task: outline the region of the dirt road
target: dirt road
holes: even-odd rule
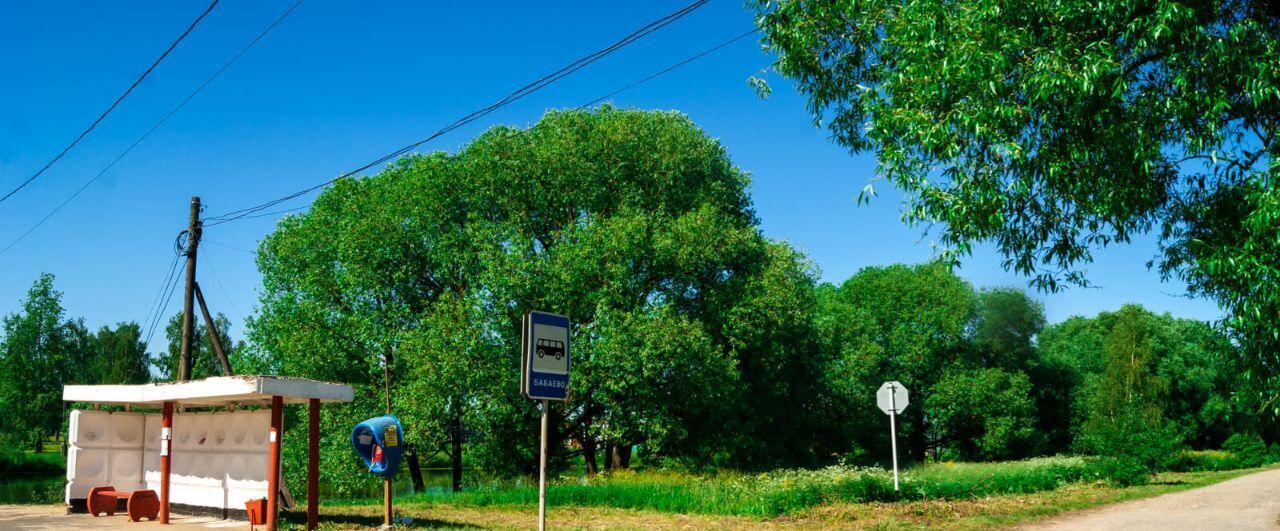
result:
[[[119,530],[159,529],[159,525],[144,521],[140,523],[130,522],[121,512],[113,516],[92,517],[86,514],[67,514],[65,506],[59,505],[0,505],[0,529],[11,530],[36,531],[76,529]],[[174,515],[167,531],[187,530],[242,529],[248,526],[244,522]]]
[[[1197,530],[1280,530],[1280,468],[1244,476],[1206,487],[1069,514],[1027,527],[1027,529],[1073,530],[1147,530],[1170,531]]]

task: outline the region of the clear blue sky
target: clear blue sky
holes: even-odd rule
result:
[[[55,273],[69,316],[83,316],[90,326],[143,319],[172,258],[174,236],[185,226],[190,195],[201,195],[210,215],[237,209],[327,180],[410,142],[675,9],[685,2],[345,2],[307,0],[296,12],[150,138],[52,220],[0,258],[0,314],[12,313],[40,271]],[[774,74],[772,98],[759,99],[745,81],[772,62],[750,37],[690,65],[612,98],[618,106],[683,111],[724,144],[737,165],[753,174],[752,191],[765,234],[802,248],[820,266],[823,280],[840,282],[864,266],[929,260],[935,239],[899,222],[900,196],[884,186],[871,206],[856,207],[854,197],[875,173],[873,156],[851,156],[812,125],[801,96]],[[102,111],[206,5],[205,1],[82,3],[60,2],[0,3],[0,69],[0,184],[6,191],[32,174]],[[293,2],[227,0],[84,142],[25,191],[0,205],[0,249],[101,169]],[[454,150],[492,124],[533,124],[547,108],[576,107],[751,28],[752,19],[740,0],[715,0],[692,15],[540,92],[422,148]],[[1158,311],[1208,321],[1222,313],[1211,301],[1182,298],[1183,285],[1163,283],[1145,264],[1157,251],[1153,237],[1100,253],[1088,272],[1099,288],[1040,295],[1051,323],[1136,302]],[[234,320],[236,338],[255,306],[260,280],[250,253],[275,222],[263,218],[208,229],[201,250],[199,276],[211,306]],[[999,255],[982,246],[959,272],[977,286],[1026,286],[1025,279],[1001,269]],[[167,312],[181,309],[176,296]]]

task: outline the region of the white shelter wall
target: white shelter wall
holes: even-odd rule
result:
[[[244,501],[266,497],[267,491],[266,475],[270,410],[256,411],[175,413],[173,420],[173,441],[170,498],[172,503],[223,509],[244,509]],[[111,485],[119,490],[160,489],[160,414],[74,410],[70,413],[66,501],[86,498],[90,488]]]

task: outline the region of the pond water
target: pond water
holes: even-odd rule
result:
[[[451,489],[452,481],[452,470],[443,468],[423,468],[422,472],[424,487],[420,491],[414,488],[407,472],[403,470],[393,483],[393,492],[395,496],[401,496],[413,494],[417,492],[444,492]],[[371,477],[362,494],[367,497],[380,499],[383,495],[383,484],[381,480]],[[332,490],[322,483],[320,491],[322,499],[336,497]],[[471,469],[467,470],[464,475],[472,473]]]
[[[0,504],[46,504],[57,503],[63,500],[66,481],[65,475],[57,475],[55,476],[20,476],[0,479]]]

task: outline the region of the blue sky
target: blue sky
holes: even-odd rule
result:
[[[202,196],[209,216],[244,207],[322,182],[420,138],[515,89],[682,6],[685,2],[401,2],[353,3],[307,0],[280,26],[67,208],[0,258],[0,314],[12,313],[39,272],[55,273],[69,316],[83,316],[91,327],[144,318],[173,257],[173,239],[185,226],[190,195]],[[612,98],[616,106],[683,111],[726,146],[735,164],[753,174],[753,195],[765,235],[788,241],[810,255],[828,281],[841,281],[864,266],[929,260],[935,239],[898,221],[902,197],[882,184],[871,206],[855,206],[855,195],[874,176],[874,156],[852,156],[813,126],[800,97],[783,78],[768,76],[774,95],[761,100],[745,83],[772,61],[750,37],[690,65]],[[84,3],[0,3],[0,70],[6,74],[0,95],[0,184],[6,191],[31,175],[102,111],[207,4],[203,1]],[[78,147],[23,192],[0,205],[0,249],[104,167],[288,7],[293,1],[225,0],[141,86]],[[492,124],[531,125],[546,109],[579,106],[751,28],[752,19],[740,0],[715,0],[695,13],[548,88],[421,148],[455,150]],[[1184,298],[1181,283],[1164,283],[1144,264],[1157,253],[1155,238],[1147,237],[1127,246],[1099,251],[1088,271],[1097,288],[1038,295],[1051,322],[1138,302],[1156,311],[1205,320],[1218,319],[1221,310],[1211,301]],[[199,277],[211,307],[233,319],[236,338],[255,306],[260,279],[250,252],[275,224],[270,217],[210,227],[201,248]],[[958,271],[977,286],[1027,286],[1024,278],[1001,269],[999,255],[984,245]],[[175,296],[167,313],[181,309]]]

